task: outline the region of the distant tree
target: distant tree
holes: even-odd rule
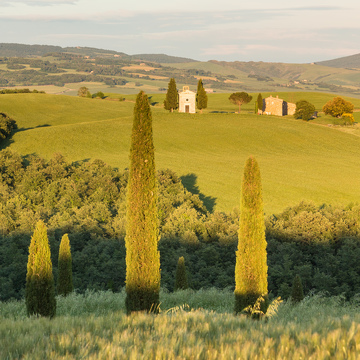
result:
[[[88,91],[89,91],[88,88],[83,86],[84,87],[80,87],[78,90],[78,96],[81,97],[87,97]]]
[[[198,85],[196,97],[197,107],[200,111],[201,114],[202,112],[202,110],[207,108],[208,97],[207,96],[206,92],[203,86],[203,85],[201,78],[198,82]]]
[[[267,259],[264,217],[262,196],[261,179],[259,167],[254,157],[250,157],[245,164],[242,186],[240,213],[240,223],[238,235],[238,248],[236,254],[235,277],[235,313],[239,313],[249,306],[254,306],[258,298],[262,296],[265,300],[261,303],[261,309],[265,314],[268,302],[267,297],[268,290],[267,287]]]
[[[164,101],[164,107],[166,110],[170,110],[170,112],[173,112],[173,110],[178,108],[178,93],[175,80],[174,78],[171,78],[169,83],[168,84],[168,88],[165,100]]]
[[[184,257],[180,257],[178,260],[175,277],[175,283],[174,290],[183,290],[188,288],[188,282],[187,278],[185,262]]]
[[[73,291],[72,268],[72,261],[70,245],[68,234],[64,234],[61,240],[59,251],[58,264],[58,274],[57,291],[58,295],[62,295],[66,296]]]
[[[355,120],[353,114],[349,113],[344,113],[343,115],[342,113],[342,118],[344,121],[344,125],[350,125],[354,124]]]
[[[160,255],[158,249],[158,243],[159,233],[157,211],[157,195],[152,127],[152,117],[148,97],[142,90],[137,97],[134,112],[130,154],[130,168],[127,198],[127,221],[125,242],[126,246],[126,308],[128,314],[135,311],[157,312],[159,303],[160,279]]]
[[[45,225],[41,220],[37,224],[30,243],[27,269],[25,293],[25,297],[27,312],[28,315],[37,315],[49,317],[54,317],[56,312],[56,305],[54,279],[53,278],[51,257],[49,244],[47,234],[47,230]]]
[[[352,103],[347,101],[340,97],[336,97],[332,100],[327,102],[323,107],[323,111],[326,115],[330,115],[334,117],[340,118],[344,113],[353,113],[354,106]]]
[[[258,110],[262,111],[263,105],[263,99],[261,94],[260,92],[257,98],[257,101],[256,102]]]
[[[237,93],[232,93],[229,98],[230,101],[234,104],[238,105],[239,107],[239,114],[241,110],[241,106],[248,103],[252,100],[252,96],[245,92],[235,92]]]
[[[303,300],[304,296],[302,283],[301,279],[299,275],[296,275],[293,282],[291,296],[291,300],[293,303],[297,303]]]
[[[315,110],[315,106],[307,101],[305,100],[301,100],[297,102],[296,103],[296,109],[294,114],[294,118],[297,119],[301,118],[303,120],[307,121],[311,119],[314,114]]]
[[[100,98],[103,99],[105,96],[103,92],[100,91],[94,94],[95,99],[96,98]]]

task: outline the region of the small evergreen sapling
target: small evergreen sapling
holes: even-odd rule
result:
[[[303,288],[301,279],[299,275],[296,275],[293,282],[291,296],[291,300],[293,303],[297,303],[301,302],[304,298]]]
[[[249,306],[254,306],[258,298],[262,296],[265,300],[261,302],[260,310],[265,314],[268,305],[267,272],[267,258],[263,206],[262,195],[261,178],[258,163],[254,157],[250,157],[245,164],[242,186],[240,213],[240,223],[238,237],[238,248],[236,252],[235,279],[235,313],[239,313]]]
[[[46,226],[41,220],[37,224],[30,243],[27,269],[25,293],[25,297],[27,312],[28,316],[33,315],[38,315],[52,318],[55,316],[56,310],[55,290],[50,250],[48,239]]]
[[[186,270],[185,261],[184,257],[180,257],[178,260],[175,277],[175,283],[174,290],[183,290],[188,288],[188,282]]]
[[[72,268],[72,261],[70,244],[68,234],[64,234],[61,240],[59,251],[58,266],[58,278],[57,289],[58,295],[66,296],[73,291]]]

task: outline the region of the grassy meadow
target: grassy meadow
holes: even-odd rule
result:
[[[51,320],[44,318],[26,318],[24,301],[0,303],[0,359],[7,359],[141,359],[352,359],[358,359],[360,355],[360,326],[359,303],[344,303],[341,297],[326,298],[320,295],[311,295],[295,306],[288,302],[279,304],[276,312],[265,321],[254,321],[243,315],[237,316],[232,315],[234,295],[230,290],[209,289],[196,292],[189,290],[179,291],[175,293],[161,293],[161,313],[156,316],[139,313],[126,316],[124,303],[125,293],[115,294],[108,292],[88,292],[84,295],[72,294],[65,298],[57,297],[57,316]]]
[[[253,113],[254,102],[244,106],[240,114],[234,113],[238,109],[228,101],[228,94],[209,94],[209,108],[202,114],[169,113],[162,108],[163,95],[156,94],[151,97],[152,106],[156,163],[157,169],[170,168],[182,177],[187,186],[207,197],[215,199],[215,209],[228,212],[239,205],[241,179],[245,160],[251,155],[256,156],[261,169],[264,193],[264,206],[267,214],[283,211],[287,207],[298,203],[302,200],[309,200],[319,204],[325,203],[345,205],[360,200],[360,172],[359,153],[360,137],[339,131],[335,128],[293,119],[293,117],[258,116]],[[55,153],[62,153],[68,161],[90,160],[98,158],[113,166],[122,169],[128,168],[130,140],[135,95],[127,95],[125,102],[41,94],[9,94],[0,96],[0,109],[16,120],[19,129],[9,141],[3,143],[2,148],[6,147],[23,155],[35,153],[48,159]],[[280,93],[279,96],[297,98],[305,95],[312,99],[317,109],[334,96],[330,94],[316,94]],[[360,100],[353,99],[356,108],[360,108]],[[359,113],[355,113],[356,120],[360,122]]]

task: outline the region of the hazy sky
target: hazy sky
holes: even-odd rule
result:
[[[264,61],[301,63],[325,60],[360,53],[360,0],[328,0],[324,1],[314,0],[289,1],[281,0],[266,1],[262,0],[245,1],[233,0],[195,0],[191,1],[151,0],[0,0],[0,42],[7,42],[69,46],[86,46],[114,50],[129,54],[150,53],[163,53],[206,61],[211,59],[230,61]]]

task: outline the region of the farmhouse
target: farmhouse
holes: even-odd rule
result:
[[[260,112],[258,113],[269,115],[285,116],[286,115],[294,115],[296,108],[296,104],[287,102],[277,96],[275,98],[270,95],[271,96],[264,99],[263,100],[263,109],[258,111]]]
[[[195,113],[196,111],[196,105],[195,107],[196,101],[196,93],[192,91],[190,91],[188,86],[184,86],[182,92],[179,92],[179,112],[190,113]]]

